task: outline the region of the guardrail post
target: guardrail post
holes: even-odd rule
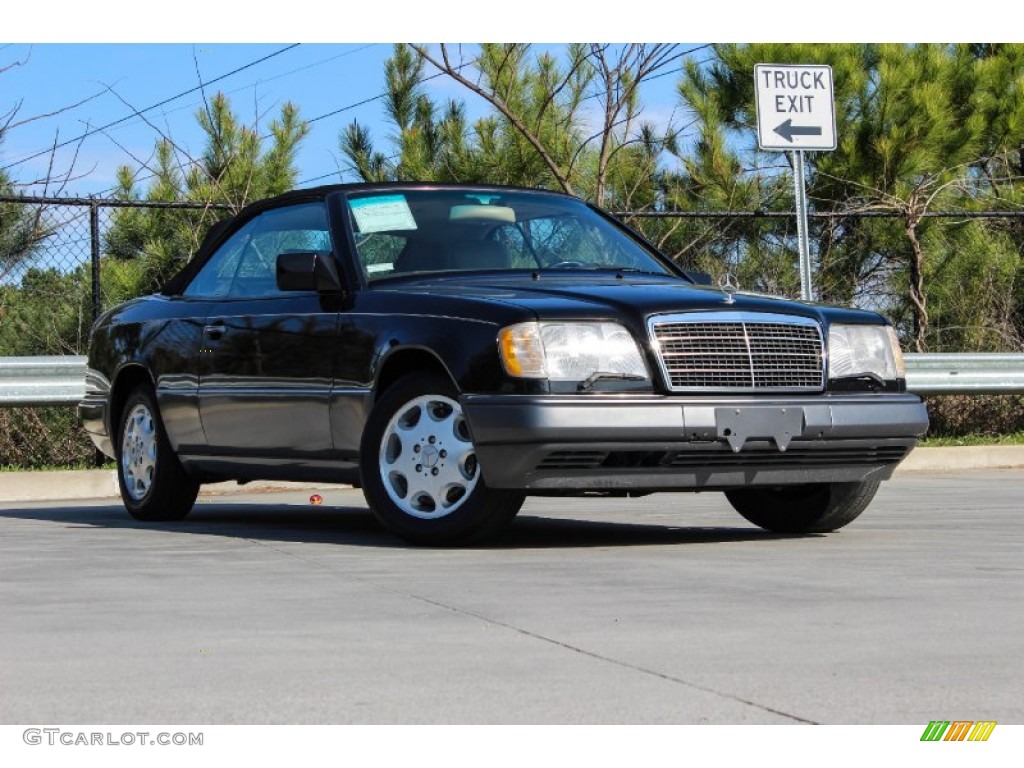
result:
[[[99,223],[99,204],[94,200],[90,205],[90,213],[89,217],[90,225],[91,253],[92,301],[92,322],[95,323],[101,312],[100,279],[100,246]]]

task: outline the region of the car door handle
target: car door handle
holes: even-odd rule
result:
[[[204,332],[207,337],[212,340],[219,340],[226,331],[226,325],[220,322],[204,326]]]

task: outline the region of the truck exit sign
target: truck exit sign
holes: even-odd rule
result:
[[[755,69],[755,84],[759,147],[764,150],[835,150],[836,136],[832,71],[829,65],[756,64]]]

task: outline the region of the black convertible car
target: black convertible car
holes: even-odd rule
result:
[[[682,271],[637,234],[594,206],[561,194],[501,187],[386,184],[331,186],[293,192],[254,204],[211,230],[193,260],[157,294],[128,302],[102,315],[93,329],[83,421],[99,449],[116,458],[122,496],[129,513],[142,520],[180,519],[190,512],[201,483],[224,480],[280,479],[356,483],[381,523],[406,540],[427,544],[464,543],[495,534],[513,519],[527,494],[632,496],[658,491],[722,491],[743,517],[774,532],[818,532],[838,529],[858,516],[928,427],[924,406],[905,390],[903,363],[893,329],[873,313],[784,301],[715,288]]]

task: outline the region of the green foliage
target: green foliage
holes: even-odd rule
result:
[[[974,433],[958,436],[947,436],[927,437],[920,443],[920,447],[952,447],[1006,445],[1024,445],[1024,431],[1018,431],[1009,434],[995,435],[987,433]]]
[[[18,285],[0,285],[0,356],[72,354],[84,354],[91,322],[91,287],[86,270],[81,269],[69,274],[62,274],[56,270],[29,268],[22,277]]]
[[[0,203],[0,281],[14,273],[30,260],[50,232],[42,208],[31,209],[17,203]],[[0,196],[13,196],[13,188],[9,178],[4,172],[0,170]]]
[[[387,115],[396,132],[389,137],[395,150],[391,155],[376,150],[368,129],[354,121],[340,135],[340,147],[363,181],[413,180],[492,183],[567,190],[611,207],[649,204],[654,192],[650,180],[656,170],[655,127],[640,123],[637,80],[667,66],[670,46],[606,46],[575,44],[567,46],[562,62],[548,52],[534,55],[529,44],[482,44],[473,62],[442,64],[496,107],[492,113],[470,124],[460,100],[438,104],[429,98],[423,85],[428,67],[419,47],[397,44],[385,70]],[[592,125],[598,111],[597,128]]]
[[[298,109],[290,103],[283,105],[279,117],[271,122],[269,140],[262,139],[258,128],[240,124],[224,94],[218,94],[196,116],[207,142],[200,156],[190,161],[168,137],[157,142],[152,180],[143,197],[134,181],[141,169],[120,168],[116,198],[171,203],[199,203],[209,207],[173,209],[149,208],[119,208],[104,239],[104,254],[111,260],[136,263],[132,267],[104,265],[104,299],[151,292],[180,270],[199,246],[208,228],[215,222],[236,212],[249,202],[289,191],[296,183],[295,154],[303,137],[308,133],[308,125],[299,118]]]
[[[717,46],[718,61],[705,70],[690,66],[680,86],[681,99],[697,114],[701,133],[691,157],[684,159],[683,189],[698,183],[701,195],[717,206],[744,199],[747,207],[760,199],[765,209],[793,210],[789,167],[773,168],[784,155],[756,151],[753,71],[757,62],[830,64],[834,74],[839,145],[834,152],[808,153],[808,195],[815,210],[836,214],[835,218],[812,221],[812,241],[819,260],[816,278],[820,296],[827,302],[864,304],[890,313],[916,349],[1018,349],[1022,346],[1021,301],[1021,226],[989,220],[956,221],[927,218],[927,212],[938,210],[1021,209],[1021,147],[1024,142],[1024,46],[755,44]],[[760,286],[780,266],[778,258],[792,241],[791,232],[765,250],[758,232],[744,231],[735,247],[744,285]],[[795,257],[786,255],[782,284],[794,286]],[[861,217],[866,211],[896,214],[896,220]],[[744,165],[766,170],[746,175]]]

